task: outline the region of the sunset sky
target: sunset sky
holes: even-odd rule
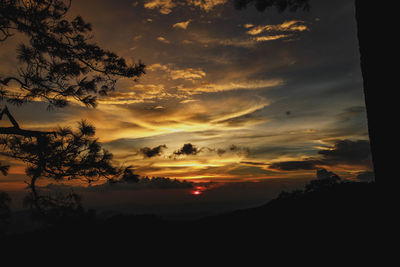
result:
[[[353,0],[325,1],[311,1],[310,12],[278,13],[273,9],[260,14],[253,6],[241,11],[234,10],[232,2],[225,0],[189,0],[185,1],[165,0],[104,0],[100,1],[81,0],[73,2],[70,12],[71,16],[81,15],[87,21],[93,23],[94,42],[134,62],[140,59],[147,67],[146,74],[136,82],[126,79],[119,79],[116,92],[100,99],[96,110],[75,104],[63,109],[46,111],[46,103],[36,102],[20,107],[7,105],[23,129],[52,129],[58,126],[73,126],[82,118],[96,126],[97,135],[104,146],[113,153],[118,164],[133,165],[136,173],[145,176],[159,176],[199,181],[257,181],[274,178],[307,179],[315,178],[316,169],[324,168],[346,178],[356,178],[361,172],[372,171],[355,22]],[[12,73],[16,70],[15,47],[17,38],[0,44],[1,73]],[[22,183],[25,165],[8,160],[11,164],[10,176],[0,178],[0,189],[10,187],[15,183]],[[2,127],[9,122],[2,120]]]

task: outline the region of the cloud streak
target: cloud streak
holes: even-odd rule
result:
[[[148,70],[153,71],[162,71],[166,73],[167,73],[169,79],[176,80],[181,79],[193,81],[194,80],[203,79],[206,75],[206,73],[200,68],[187,68],[181,69],[177,68],[170,64],[168,65],[163,65],[159,63],[149,65]]]
[[[251,28],[246,33],[250,35],[257,35],[266,32],[301,32],[309,30],[309,29],[304,23],[304,21],[294,20],[290,21],[285,21],[285,22],[281,24],[271,25],[262,25],[254,26],[251,24],[247,24],[243,26],[248,29]]]
[[[314,170],[327,166],[338,166],[343,165],[352,167],[357,166],[370,170],[372,169],[372,163],[370,145],[368,141],[364,140],[359,140],[355,141],[349,140],[340,140],[335,142],[332,146],[322,149],[318,151],[319,157],[310,157],[297,161],[288,161],[276,162],[269,165],[269,168],[282,171]]]

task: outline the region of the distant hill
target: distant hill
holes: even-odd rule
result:
[[[120,238],[131,238],[137,242],[148,244],[154,242],[164,242],[171,239],[183,239],[191,243],[191,237],[196,240],[204,240],[217,237],[223,240],[234,238],[247,239],[264,237],[270,240],[278,240],[285,237],[318,238],[338,238],[337,233],[341,233],[340,237],[353,235],[362,236],[366,233],[371,234],[376,225],[374,221],[378,217],[383,219],[383,212],[375,183],[345,182],[347,183],[321,184],[313,187],[308,186],[305,190],[299,190],[288,193],[282,192],[279,197],[262,206],[189,221],[175,221],[162,219],[153,215],[132,215],[120,214],[104,220],[89,216],[71,220],[65,220],[60,224],[29,232],[5,237],[6,242],[35,242],[35,240],[45,240],[49,242],[83,240],[90,242],[100,239],[116,241]]]

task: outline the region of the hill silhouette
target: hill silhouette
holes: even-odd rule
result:
[[[348,240],[362,240],[366,238],[370,238],[376,225],[375,220],[384,216],[381,204],[377,196],[377,188],[375,183],[347,182],[326,183],[316,180],[306,186],[305,190],[298,190],[291,192],[282,192],[279,197],[261,206],[193,220],[168,220],[152,215],[119,214],[106,219],[97,218],[93,212],[81,213],[77,216],[70,216],[58,221],[57,224],[49,225],[36,230],[23,233],[6,235],[3,240],[3,244],[35,243],[39,240],[49,243],[68,242],[109,242],[121,240],[134,240],[138,245],[164,244],[170,240],[180,240],[189,243],[210,240],[217,240],[224,242],[234,239],[239,240],[263,239],[283,243],[286,238],[317,239],[321,240],[346,238]]]

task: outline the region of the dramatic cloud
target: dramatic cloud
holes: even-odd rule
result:
[[[191,21],[190,19],[188,20],[183,22],[175,23],[173,26],[173,28],[180,28],[186,30]]]
[[[299,161],[292,161],[278,162],[270,164],[269,168],[279,170],[285,171],[308,170],[318,169],[321,166],[326,166],[349,165],[361,166],[368,169],[372,168],[370,145],[368,141],[364,140],[353,141],[349,140],[341,140],[336,142],[333,146],[326,149],[319,150],[320,157],[313,157]]]
[[[353,140],[342,140],[336,142],[333,146],[327,149],[321,150],[318,153],[323,156],[323,161],[331,165],[342,164],[357,165],[372,166],[371,154],[371,150],[369,141],[365,140],[351,141]]]
[[[151,158],[156,156],[160,156],[162,152],[163,148],[164,149],[168,147],[165,145],[160,145],[158,146],[153,148],[145,147],[140,149],[139,152],[139,153],[148,158]]]
[[[146,73],[137,82],[126,78],[117,79],[116,90],[98,98],[98,108],[93,110],[72,105],[65,109],[45,112],[45,104],[32,103],[19,107],[9,107],[24,129],[50,131],[58,126],[67,126],[84,117],[96,126],[96,136],[115,157],[116,163],[133,165],[137,174],[185,179],[232,180],[299,177],[310,178],[321,167],[345,177],[356,177],[358,173],[372,170],[369,157],[361,153],[345,152],[344,146],[335,140],[351,140],[349,151],[362,146],[355,141],[369,138],[362,92],[362,78],[360,70],[357,39],[354,35],[354,12],[347,0],[331,1],[315,1],[312,11],[282,14],[272,11],[266,16],[253,8],[237,13],[227,0],[191,0],[97,1],[95,6],[88,0],[74,1],[71,17],[80,14],[95,26],[96,42],[123,57],[131,64],[140,59],[146,64]],[[7,75],[17,69],[15,49],[18,38],[12,38],[13,43],[2,42],[2,74]],[[16,168],[13,161],[10,171],[24,173],[25,166],[21,163]]]
[[[253,120],[258,120],[255,114],[253,118],[249,118],[250,122],[246,122],[246,118],[238,118],[238,122],[234,122],[235,118],[250,114],[268,105],[266,100],[253,95],[245,95],[241,94],[240,97],[235,95],[224,97],[224,105],[222,105],[219,97],[215,95],[201,96],[195,101],[185,101],[185,93],[174,92],[170,93],[161,91],[160,93],[145,101],[129,104],[120,105],[113,107],[114,113],[123,116],[129,116],[137,123],[149,129],[153,129],[159,133],[167,133],[186,130],[195,131],[202,131],[214,127],[224,127],[229,124],[229,120],[231,120],[231,128],[246,124],[249,125],[254,124]],[[160,142],[165,143],[165,141]]]

